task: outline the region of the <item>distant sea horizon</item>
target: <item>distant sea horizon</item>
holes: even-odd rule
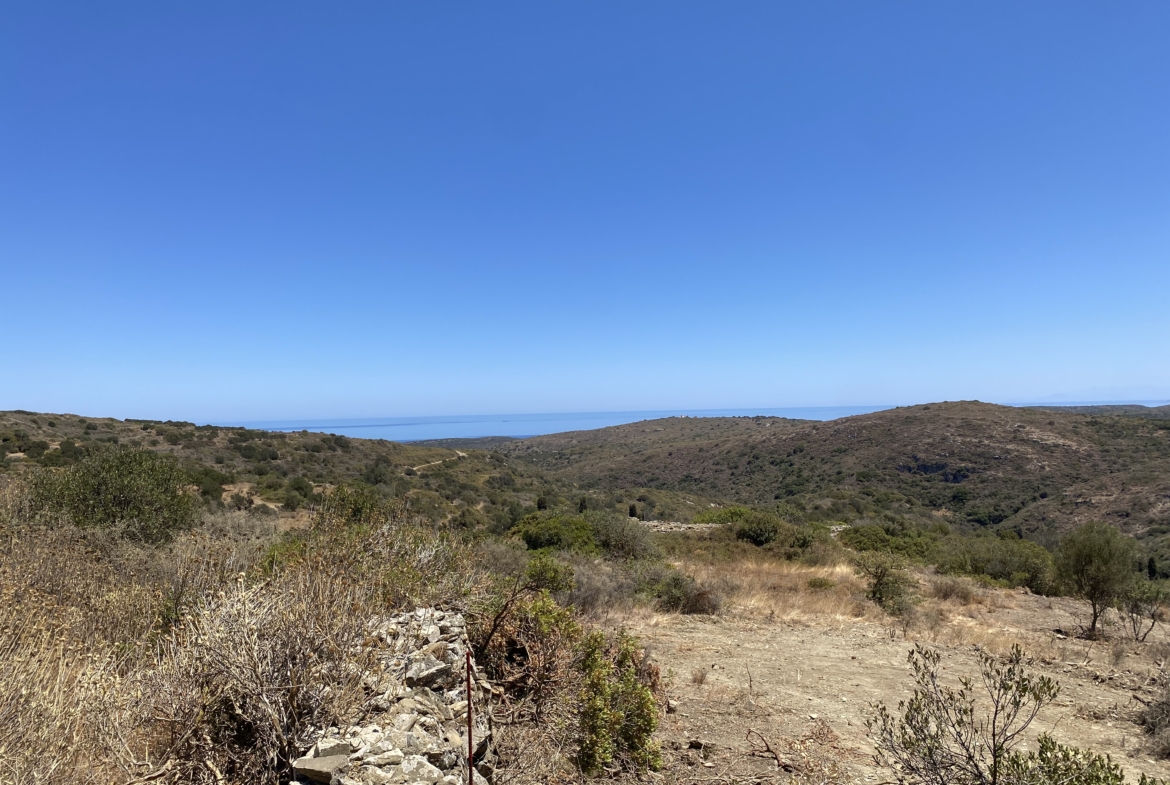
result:
[[[382,439],[399,442],[496,437],[520,438],[572,431],[589,430],[667,417],[743,417],[762,416],[824,421],[898,408],[893,404],[862,406],[775,407],[724,409],[694,409],[522,414],[461,415],[376,418],[331,418],[209,423],[216,425],[286,432],[308,431],[368,439]],[[1006,403],[1010,406],[1162,405],[1169,401],[1153,401],[1065,402]]]

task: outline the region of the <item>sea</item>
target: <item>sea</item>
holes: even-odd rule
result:
[[[765,416],[824,421],[889,409],[895,406],[840,406],[743,409],[706,409],[520,414],[462,415],[377,418],[218,422],[213,424],[286,432],[308,431],[368,439],[383,439],[400,442],[504,436],[518,438],[571,431],[588,430],[666,417],[740,417]]]
[[[555,433],[586,430],[668,417],[741,417],[764,416],[824,421],[896,408],[894,405],[727,409],[701,409],[522,414],[462,415],[408,417],[218,422],[211,424],[288,432],[307,431],[369,439],[382,439],[399,442],[500,437],[520,438]],[[1012,406],[1066,406],[1135,403],[1146,405],[1164,405],[1167,401],[1101,401],[1065,402],[1008,403]]]

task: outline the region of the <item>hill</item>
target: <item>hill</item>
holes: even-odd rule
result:
[[[583,432],[536,437],[498,445],[496,449],[583,487],[605,489],[642,487],[689,493],[746,504],[764,505],[781,501],[806,504],[834,496],[843,514],[850,497],[885,498],[962,526],[1011,528],[1040,540],[1087,518],[1104,519],[1135,535],[1170,533],[1170,422],[1151,418],[1093,414],[959,402],[912,406],[820,423],[768,418],[666,419]]]
[[[1109,415],[1142,417],[1154,419],[1170,419],[1170,405],[1151,407],[1135,404],[1124,404],[1122,405],[1053,406],[1042,406],[1028,407],[1046,411],[1062,413],[1071,413],[1095,415]]]
[[[87,418],[74,415],[9,411],[0,413],[0,472],[18,472],[33,466],[55,467],[71,465],[93,447],[112,444],[136,446],[175,456],[196,480],[205,498],[233,505],[265,505],[290,513],[317,500],[324,489],[345,482],[360,481],[379,488],[385,495],[409,499],[413,510],[438,520],[455,520],[462,526],[496,525],[505,529],[527,509],[535,509],[537,497],[559,498],[567,485],[532,467],[491,452],[458,450],[448,447],[420,446],[307,432],[287,433],[214,426],[198,426],[186,422]]]

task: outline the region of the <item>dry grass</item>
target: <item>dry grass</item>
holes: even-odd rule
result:
[[[852,566],[844,564],[817,566],[791,561],[769,560],[743,560],[732,562],[705,563],[699,562],[680,562],[678,566],[703,584],[715,586],[725,598],[730,610],[744,615],[789,621],[849,623],[861,618],[875,620],[885,617],[879,608],[864,600],[865,584],[855,575]]]
[[[243,514],[220,515],[166,548],[139,548],[98,533],[25,524],[19,487],[0,488],[0,785],[52,785],[151,781],[163,784],[224,785],[279,782],[291,758],[304,750],[311,727],[355,717],[367,619],[413,601],[425,603],[469,597],[478,579],[466,549],[394,515],[373,516],[354,528],[323,515],[312,534],[312,547],[288,549],[280,563],[260,560],[269,541]]]
[[[972,580],[956,576],[934,576],[927,580],[927,595],[938,600],[952,601],[962,606],[966,606],[982,601],[982,594]]]

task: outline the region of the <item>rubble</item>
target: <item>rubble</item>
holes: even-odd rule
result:
[[[467,725],[466,662],[468,643],[463,615],[422,607],[412,612],[371,621],[369,638],[377,649],[377,667],[364,679],[369,695],[361,724],[321,729],[292,767],[298,784],[325,783],[332,785],[467,785]],[[490,693],[491,685],[473,673],[473,736],[477,766],[487,751],[491,732],[486,711],[477,711]],[[487,781],[476,771],[475,785],[486,785]]]

